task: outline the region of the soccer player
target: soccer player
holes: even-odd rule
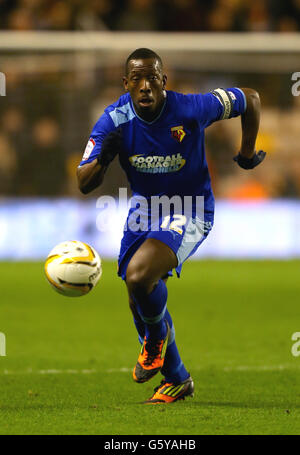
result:
[[[108,166],[117,154],[130,183],[135,203],[131,206],[125,227],[118,262],[118,274],[125,281],[128,291],[130,306],[142,349],[132,373],[134,381],[141,383],[149,380],[160,371],[164,378],[146,403],[171,403],[194,394],[194,384],[180,357],[175,340],[175,332],[173,322],[167,307],[167,289],[166,282],[174,268],[179,276],[183,262],[194,253],[207,236],[213,224],[214,210],[214,201],[204,148],[204,129],[214,122],[241,115],[241,147],[234,159],[239,166],[245,169],[251,169],[261,163],[265,156],[263,151],[256,153],[255,144],[259,126],[260,110],[260,100],[257,92],[249,88],[217,88],[206,94],[183,94],[166,90],[167,77],[164,73],[161,59],[153,50],[142,48],[136,50],[127,58],[123,80],[125,92],[116,102],[107,107],[93,129],[77,172],[79,188],[85,195],[101,184]],[[171,203],[169,213],[153,212],[153,196],[166,198],[170,201],[175,196],[183,201],[186,196],[192,197],[188,211],[178,212]],[[145,222],[136,229],[136,211]],[[197,197],[203,197],[204,202],[200,211]]]

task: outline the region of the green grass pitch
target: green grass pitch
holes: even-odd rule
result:
[[[168,405],[145,406],[140,403],[151,395],[153,389],[161,380],[160,374],[145,384],[135,384],[130,375],[140,349],[128,306],[125,286],[116,275],[116,263],[104,261],[102,278],[96,289],[83,298],[65,298],[54,292],[45,280],[42,263],[1,263],[0,331],[6,335],[6,357],[0,357],[0,434],[104,434],[109,435],[270,434],[300,434],[300,358],[291,355],[292,333],[299,331],[300,261],[290,261],[212,261],[188,262],[184,265],[181,279],[173,278],[168,281],[169,295],[168,306],[176,326],[176,336],[181,355],[195,382],[195,398]]]

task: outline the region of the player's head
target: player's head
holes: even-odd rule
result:
[[[137,113],[143,118],[150,121],[158,114],[164,102],[165,96],[165,88],[167,77],[163,72],[163,67],[161,58],[152,50],[145,48],[138,48],[127,57],[125,68],[125,75],[123,79],[125,90],[129,91]]]

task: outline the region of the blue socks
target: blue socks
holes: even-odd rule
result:
[[[171,330],[171,333],[166,352],[164,364],[161,373],[164,375],[167,382],[180,383],[189,377],[189,374],[182,363],[175,341],[175,331],[172,319],[170,314],[166,307],[167,295],[167,288],[163,280],[159,280],[158,284],[154,289],[142,302],[136,300],[137,309],[141,319],[134,318],[134,322],[139,335],[139,340],[142,345],[145,336],[156,341],[165,338],[167,331],[165,320],[167,321]]]
[[[145,325],[145,333],[146,337],[150,339],[155,341],[160,340],[165,338],[167,333],[167,327],[164,320],[166,309],[167,294],[168,294],[166,285],[161,278],[158,283],[152,292],[139,301],[136,302],[138,312],[141,318]]]
[[[171,329],[171,334],[170,338],[166,352],[164,364],[161,372],[165,377],[165,381],[175,383],[180,383],[187,379],[190,375],[185,368],[179,354],[175,340],[175,330],[171,316],[168,310],[166,309],[165,318],[168,322]]]

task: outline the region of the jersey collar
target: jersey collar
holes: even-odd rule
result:
[[[165,91],[165,99],[162,107],[160,112],[155,119],[150,122],[143,119],[139,116],[135,110],[134,105],[132,101],[131,96],[130,99],[131,106],[132,108],[134,113],[138,119],[147,124],[150,125],[156,122],[161,116],[164,111],[166,105],[167,99],[167,91]]]

